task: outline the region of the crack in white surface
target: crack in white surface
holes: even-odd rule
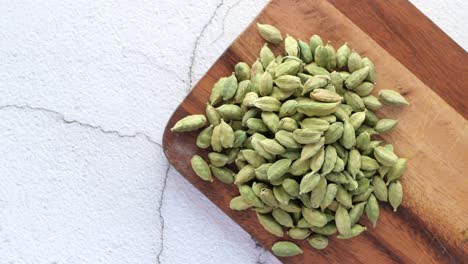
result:
[[[158,211],[161,225],[160,234],[160,245],[161,243],[160,249],[157,255],[157,258],[158,264],[162,264],[161,259],[164,249],[164,238],[165,222],[164,217],[162,213],[162,209],[164,200],[165,190],[167,186],[167,182],[168,176],[171,166],[171,164],[169,163],[164,176],[163,185],[161,190],[161,194],[158,205]]]
[[[193,83],[193,68],[195,61],[198,48],[201,38],[204,34],[209,25],[211,24],[216,15],[218,11],[224,3],[224,0],[221,0],[221,1],[216,7],[214,11],[210,17],[208,21],[202,28],[202,29],[199,34],[196,38],[195,40],[194,47],[191,54],[189,67],[188,76],[188,85],[187,92],[188,90],[189,92],[192,87]]]
[[[225,33],[225,25],[226,19],[229,14],[231,10],[238,6],[243,0],[239,0],[236,2],[227,9],[225,14],[223,18],[221,31],[220,34],[210,43],[212,44],[216,43]]]
[[[256,240],[254,236],[251,236],[251,238],[255,244],[255,249],[259,250],[259,254],[258,254],[256,259],[255,264],[268,264],[261,260],[261,259],[263,255],[266,251],[266,249]]]
[[[60,112],[42,107],[36,107],[25,104],[25,105],[8,104],[0,106],[0,110],[7,109],[27,110],[32,111],[36,111],[56,115],[60,120],[60,121],[66,124],[76,124],[82,127],[90,128],[101,132],[105,134],[109,134],[114,135],[120,138],[139,138],[139,137],[144,139],[148,142],[160,148],[162,148],[161,144],[157,142],[148,135],[142,132],[137,132],[133,134],[124,134],[117,130],[108,130],[98,125],[88,124],[90,123],[85,123],[81,121],[73,119],[67,119],[64,114],[60,113]]]

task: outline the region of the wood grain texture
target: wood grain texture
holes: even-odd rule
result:
[[[380,45],[390,53],[422,81],[433,90],[466,118],[468,117],[468,102],[466,94],[468,83],[468,53],[455,42],[407,0],[362,0],[358,1],[352,0],[327,0],[364,31]]]
[[[362,235],[351,240],[339,240],[333,237],[327,249],[320,251],[311,249],[306,242],[299,243],[304,250],[304,255],[280,259],[285,263],[462,263],[468,256],[466,245],[468,228],[467,180],[465,175],[468,170],[468,126],[464,117],[438,95],[425,83],[419,79],[398,60],[332,5],[328,2],[316,0],[300,1],[273,0],[209,70],[175,112],[168,123],[163,140],[165,154],[175,168],[214,203],[268,249],[279,239],[264,231],[252,211],[236,212],[229,209],[229,200],[238,194],[237,188],[219,182],[207,183],[198,178],[190,169],[190,159],[195,153],[206,157],[207,152],[197,149],[194,142],[197,132],[173,134],[168,130],[179,119],[189,114],[204,112],[204,108],[212,86],[218,78],[229,75],[238,61],[254,62],[264,42],[255,29],[256,21],[277,25],[280,30],[297,38],[307,39],[313,34],[318,34],[338,47],[346,41],[360,53],[372,59],[377,69],[377,89],[388,88],[400,90],[411,103],[410,107],[394,109],[384,108],[379,115],[400,119],[399,127],[382,138],[394,145],[398,155],[409,159],[407,172],[402,180],[405,192],[404,203],[397,213],[393,213],[389,205],[383,205],[377,229],[370,228]],[[414,38],[415,53],[426,43]],[[282,50],[282,46],[271,46],[276,53]],[[363,224],[370,227],[368,220],[362,220]],[[462,72],[462,67],[451,70]]]

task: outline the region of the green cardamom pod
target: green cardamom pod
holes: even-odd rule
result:
[[[366,112],[364,111],[360,112],[357,112],[351,115],[349,120],[354,129],[356,130],[364,123],[366,116]]]
[[[311,63],[304,66],[304,70],[308,73],[314,76],[320,75],[321,76],[330,76],[330,74],[327,69],[324,68],[319,66],[315,63]]]
[[[230,99],[233,98],[236,93],[238,85],[238,82],[234,72],[232,75],[228,77],[224,83],[221,93],[222,96],[225,101]]]
[[[352,226],[350,232],[347,234],[340,234],[336,237],[339,239],[349,239],[353,237],[355,237],[359,235],[366,230],[367,230],[367,228],[362,226],[358,224],[356,224]]]
[[[171,128],[171,132],[184,132],[193,131],[203,127],[207,124],[207,118],[203,115],[190,115],[183,118],[176,122],[176,124]]]
[[[326,68],[330,71],[335,68],[336,68],[337,60],[336,51],[333,46],[332,46],[330,42],[328,42],[325,47],[328,53],[328,57],[327,66]]]
[[[277,256],[282,257],[286,257],[295,256],[303,253],[303,251],[295,244],[291,242],[287,241],[280,241],[273,244],[272,248],[272,252]]]
[[[253,106],[254,106],[262,110],[262,111],[273,112],[277,112],[279,111],[281,106],[281,102],[278,100],[272,97],[266,96],[264,96],[257,99],[252,102]]]
[[[376,198],[373,194],[371,194],[368,199],[365,208],[366,214],[369,219],[373,225],[374,229],[375,228],[380,214],[380,210],[378,202]]]
[[[351,230],[351,220],[348,212],[344,207],[340,205],[337,210],[335,216],[335,221],[337,229],[339,233],[344,235],[348,234]]]
[[[236,77],[239,82],[250,79],[250,69],[249,65],[244,62],[240,62],[236,64],[234,68]]]
[[[279,155],[285,152],[286,150],[282,145],[275,140],[273,139],[265,139],[260,141],[260,144],[266,152],[270,153],[274,155]]]
[[[230,204],[229,206],[231,210],[240,211],[245,210],[251,207],[251,205],[246,202],[245,201],[241,196],[238,196],[231,199]]]
[[[358,222],[364,211],[364,210],[366,203],[367,202],[361,202],[359,203],[354,205],[354,207],[349,211],[349,215],[351,222],[351,224],[352,226]]]
[[[292,227],[294,226],[294,222],[290,214],[280,209],[276,208],[277,209],[273,209],[272,214],[273,218],[281,225],[287,227]]]
[[[306,128],[304,129],[298,129],[294,130],[293,135],[293,137],[296,141],[297,142],[301,144],[309,144],[314,143],[319,141],[323,133],[324,132],[314,130],[312,129]]]
[[[362,60],[363,65],[369,67],[369,73],[366,79],[368,81],[375,84],[376,82],[375,66],[374,65],[370,59],[366,57],[365,56]]]
[[[258,118],[251,118],[246,122],[246,126],[253,131],[260,132],[268,132],[269,130],[268,128],[262,120]]]
[[[378,96],[379,100],[388,105],[399,106],[409,105],[409,102],[399,93],[395,91],[391,90],[385,90],[385,89],[379,91]]]
[[[305,42],[301,40],[299,40],[298,43],[300,53],[300,57],[303,62],[308,63],[312,62],[313,60],[313,55],[310,46]]]
[[[279,202],[280,204],[287,205],[292,198],[288,193],[286,193],[282,187],[283,186],[274,186],[273,188],[273,192],[275,197]],[[281,181],[280,185],[282,183],[282,179]]]
[[[239,190],[240,194],[246,202],[253,206],[262,208],[265,206],[263,202],[257,197],[250,186],[246,185],[241,185],[240,187],[239,185]]]
[[[343,87],[344,81],[339,73],[335,71],[334,70],[331,74],[330,72],[331,83],[335,88],[337,93],[340,95],[342,95],[345,93],[345,89]]]
[[[380,119],[377,116],[372,110],[367,110],[366,113],[366,117],[364,123],[365,124],[372,127],[375,126]]]
[[[355,131],[351,123],[346,121],[344,123],[343,130],[343,134],[341,139],[340,140],[341,145],[347,149],[351,149],[356,143]]]
[[[235,179],[234,183],[237,184],[242,184],[246,183],[255,178],[255,170],[253,166],[249,164],[250,165],[247,165],[240,170],[235,177]]]
[[[261,188],[260,194],[259,196],[262,201],[263,202],[268,205],[274,207],[278,207],[279,203],[274,196],[273,191],[267,188],[263,188],[262,190]]]
[[[320,180],[320,176],[318,173],[312,172],[308,172],[310,173],[305,174],[302,179],[300,183],[300,194],[302,194],[310,192],[319,184]]]
[[[321,249],[325,249],[328,245],[328,238],[324,236],[317,234],[316,234],[309,237],[308,242],[313,248],[321,250]]]
[[[303,206],[298,205],[298,203],[293,200],[291,202],[290,200],[288,204],[279,204],[279,208],[289,213],[301,213],[302,207]]]
[[[220,153],[214,152],[212,152],[208,154],[208,158],[210,161],[210,163],[216,167],[221,167],[225,166],[228,160],[228,157],[225,155]]]
[[[370,82],[365,81],[360,84],[355,88],[353,90],[355,93],[362,97],[370,95],[374,88],[374,84]]]
[[[327,188],[327,179],[326,181],[325,177],[320,177],[319,183],[317,185],[313,190],[311,194],[310,203],[311,201],[312,208],[319,208],[321,203],[323,200],[325,196]]]
[[[342,172],[344,169],[345,165],[343,160],[339,157],[337,157],[337,159],[333,169],[333,172]]]
[[[324,162],[325,156],[325,151],[323,145],[318,152],[310,159],[310,163],[309,166],[311,171],[312,169],[312,172],[318,172],[321,168]]]
[[[300,113],[302,113],[309,117],[316,116],[325,116],[334,113],[340,104],[340,102],[330,103],[318,102],[313,101],[309,102],[302,102],[298,103],[297,110]]]
[[[321,149],[324,145],[324,139],[322,136],[319,141],[315,142],[316,143],[307,144],[302,148],[300,160],[307,160],[316,155]]]
[[[354,72],[364,67],[361,56],[355,51],[353,50],[350,54],[348,58],[348,66],[349,72],[353,73]]]
[[[286,149],[286,151],[280,155],[280,157],[285,158],[287,158],[295,161],[296,160],[300,158],[300,153],[298,149]]]
[[[278,88],[279,87],[282,90],[288,92],[294,92],[300,85],[301,87],[301,81],[299,77],[290,75],[282,75],[275,79],[274,82]]]
[[[314,56],[315,62],[319,67],[328,68],[329,53],[327,49],[324,45],[319,45],[315,50]]]
[[[208,148],[211,144],[211,139],[213,131],[213,127],[211,124],[210,126],[203,129],[197,137],[196,142],[197,147],[204,149]]]
[[[381,201],[387,202],[388,200],[388,192],[387,187],[384,181],[378,176],[374,176],[372,180],[372,184],[374,188],[374,194],[377,199]]]
[[[223,89],[224,85],[225,80],[226,82],[227,77],[222,77],[215,83],[211,91],[211,92],[210,96],[208,100],[210,104],[214,106],[222,102],[223,100],[221,93]]]
[[[293,100],[288,100],[282,104],[280,108],[279,115],[280,119],[281,118],[294,115],[296,113],[297,109],[297,101]]]
[[[268,177],[267,173],[268,169],[272,166],[272,163],[265,163],[256,168],[255,171],[256,179],[263,181],[268,181]]]
[[[278,77],[284,75],[295,75],[300,71],[302,67],[302,63],[301,61],[293,60],[288,60],[279,64],[276,68],[275,72],[275,76]]]
[[[319,88],[315,89],[310,93],[310,97],[318,101],[325,102],[340,102],[344,99],[340,95],[335,92],[323,89],[317,89]]]
[[[367,190],[360,194],[354,196],[352,199],[353,202],[360,202],[367,201],[369,197],[373,192],[374,191],[373,187],[369,187]]]
[[[263,39],[270,43],[277,44],[281,43],[283,40],[281,33],[277,28],[271,25],[257,23],[257,28],[259,32]]]
[[[389,169],[387,175],[386,173],[387,180],[387,184],[400,178],[403,174],[406,168],[407,160],[407,159],[402,158],[398,158],[394,165],[392,165]]]
[[[206,106],[205,113],[208,120],[210,124],[215,126],[219,124],[221,120],[221,116],[220,115],[212,105],[208,104]]]
[[[374,159],[367,156],[361,156],[361,169],[366,171],[370,171],[379,169],[380,167],[377,161]]]
[[[273,80],[271,74],[267,71],[266,71],[261,75],[259,85],[259,92],[261,96],[266,96],[271,94],[272,93],[273,85]]]
[[[347,91],[349,92],[345,92],[344,97],[344,99],[347,105],[351,107],[354,112],[356,112],[363,111],[365,108],[364,104],[360,96],[355,93],[351,92]]]
[[[398,121],[399,120],[387,119],[380,119],[375,126],[374,129],[376,131],[379,133],[383,133],[387,132],[391,130],[397,125]]]
[[[352,198],[351,196],[346,189],[344,189],[341,185],[337,185],[338,189],[337,191],[336,198],[335,198],[340,204],[346,208],[351,208],[353,207],[352,202]]]
[[[336,54],[337,66],[341,69],[348,65],[348,57],[349,57],[351,52],[349,47],[348,47],[347,43],[345,43],[339,48],[338,49]]]
[[[309,45],[312,52],[312,55],[315,55],[315,51],[318,46],[323,45],[323,42],[320,36],[316,35],[312,35],[309,41]]]
[[[237,120],[241,120],[242,118],[242,111],[240,107],[236,105],[232,104],[224,104],[220,106],[216,108],[216,109],[221,116],[221,118],[225,120],[226,121]]]
[[[260,52],[260,61],[265,69],[271,62],[275,60],[274,54],[273,53],[270,48],[269,48],[267,43],[265,43]]]
[[[282,184],[283,189],[290,195],[294,197],[298,197],[299,195],[299,191],[300,189],[299,184],[296,180],[292,179],[285,179]]]
[[[400,181],[394,181],[396,182],[392,182],[389,186],[388,194],[389,198],[389,201],[394,210],[394,212],[396,212],[398,207],[401,205],[403,197],[403,190]]]
[[[205,181],[210,181],[212,182],[213,180],[210,168],[206,161],[201,157],[197,155],[194,155],[191,159],[191,164],[192,168],[196,175],[197,175],[202,179]]]
[[[292,238],[293,239],[299,240],[303,240],[309,237],[311,233],[311,232],[309,229],[305,228],[299,228],[295,227],[297,228],[292,228],[288,230],[288,236]]]
[[[322,227],[317,227],[313,226],[309,227],[312,232],[323,235],[328,236],[335,234],[337,231],[336,225],[333,223],[329,223]]]
[[[279,116],[272,112],[262,112],[261,115],[261,117],[264,123],[267,127],[272,133],[276,133],[278,131],[279,121]]]
[[[238,88],[234,97],[234,101],[237,105],[238,104],[242,103],[247,93],[251,92],[251,83],[253,83],[249,80],[243,80],[238,84]]]
[[[358,172],[360,171],[361,167],[361,156],[358,150],[354,149],[351,149],[349,153],[349,155],[347,167],[348,172],[355,178]]]
[[[378,162],[383,165],[386,166],[392,166],[397,162],[398,158],[393,152],[393,151],[387,148],[380,146],[374,148],[374,155]]]
[[[378,110],[382,105],[377,97],[376,97],[372,95],[367,95],[369,96],[362,97],[362,100],[366,108],[373,111]]]
[[[287,173],[292,162],[290,159],[281,159],[279,160],[274,162],[270,167],[267,172],[268,178],[268,180],[273,181],[277,179],[280,179],[283,175]]]
[[[226,184],[230,184],[234,183],[234,174],[230,169],[223,167],[219,168],[211,165],[210,167],[213,174],[217,179]]]
[[[337,154],[336,150],[332,145],[328,145],[325,149],[325,157],[324,162],[322,168],[322,175],[324,176],[331,172],[333,169],[337,158]]]
[[[298,127],[297,121],[293,119],[288,117],[285,117],[280,120],[278,128],[279,130],[283,130],[290,131],[290,132],[294,131],[299,128]]]
[[[294,38],[287,34],[284,41],[286,54],[289,56],[299,57],[299,49],[298,42]]]
[[[274,235],[278,237],[282,237],[284,236],[283,227],[279,224],[276,221],[272,216],[264,214],[257,213],[257,218],[265,230]]]
[[[326,225],[327,223],[327,219],[325,214],[317,210],[308,208],[303,208],[302,210],[302,214],[305,220],[311,224],[313,226],[318,227],[322,227]]]
[[[224,120],[221,120],[221,123],[219,124],[220,134],[221,134],[220,141],[223,148],[232,148],[234,144],[235,137],[234,132],[231,126],[227,124]]]
[[[325,142],[325,144],[330,144],[335,142],[341,138],[344,130],[343,123],[339,122],[334,122],[336,123],[331,124],[328,129],[324,134]]]
[[[275,135],[275,139],[283,146],[287,148],[293,149],[302,147],[302,145],[296,142],[293,137],[293,133],[285,130],[279,130]]]
[[[369,67],[367,66],[364,67],[359,69],[353,72],[345,81],[345,85],[351,90],[355,88],[363,82],[366,78],[369,72]]]
[[[325,131],[329,129],[330,123],[326,120],[319,118],[305,118],[300,122],[301,128],[308,128],[320,131]]]

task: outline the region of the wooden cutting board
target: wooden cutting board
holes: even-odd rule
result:
[[[372,59],[377,69],[377,89],[397,89],[412,103],[410,107],[394,109],[386,108],[379,112],[381,116],[400,119],[399,124],[395,130],[384,136],[384,140],[393,144],[398,155],[409,159],[407,171],[402,180],[404,188],[404,201],[397,213],[393,213],[388,205],[383,205],[377,228],[371,228],[359,237],[349,240],[331,239],[327,249],[320,251],[312,249],[305,242],[300,244],[305,253],[295,257],[280,259],[285,263],[460,263],[468,261],[468,134],[467,115],[468,57],[466,52],[456,44],[406,0],[355,1],[351,0],[308,1],[272,0],[250,26],[228,48],[195,87],[174,113],[167,125],[164,136],[164,150],[167,157],[175,168],[214,203],[268,249],[279,239],[263,230],[252,211],[235,212],[229,209],[229,200],[238,194],[237,187],[224,185],[218,181],[207,183],[198,178],[190,169],[190,158],[195,154],[204,155],[208,153],[195,148],[196,133],[172,133],[168,130],[179,119],[189,114],[204,113],[205,104],[213,85],[218,78],[230,75],[237,61],[254,62],[264,42],[256,31],[255,22],[274,24],[284,33],[306,40],[313,34],[317,34],[337,47],[346,41],[361,54]],[[275,53],[282,51],[282,46],[272,46]],[[364,220],[364,224],[370,227],[369,222]]]

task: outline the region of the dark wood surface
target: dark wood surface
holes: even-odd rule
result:
[[[394,10],[393,1],[375,1],[376,6],[369,5],[370,1],[353,1],[352,9],[369,8],[376,18],[391,12],[400,12],[415,17],[409,18],[414,25],[425,24],[439,44],[427,45],[425,38],[418,38],[416,34],[411,34],[386,46],[379,42],[392,42],[383,34],[366,32],[379,30],[383,22],[377,19],[349,19],[343,9],[352,1],[325,1],[313,0],[301,1],[273,0],[216,62],[177,109],[169,121],[164,134],[163,142],[165,154],[175,168],[214,203],[268,249],[278,238],[264,231],[257,221],[254,213],[250,211],[236,212],[229,209],[229,200],[238,194],[236,187],[225,185],[217,181],[207,183],[198,178],[190,168],[190,159],[194,154],[207,155],[206,151],[199,150],[195,145],[196,132],[188,133],[172,133],[168,130],[179,119],[189,114],[202,113],[212,86],[218,78],[229,75],[238,61],[254,62],[263,43],[254,25],[256,21],[277,25],[280,30],[297,38],[306,39],[313,34],[318,34],[338,47],[346,41],[360,53],[374,60],[377,71],[377,89],[387,88],[400,90],[410,102],[412,106],[401,109],[383,109],[379,115],[400,119],[399,127],[382,138],[394,145],[398,155],[409,159],[408,169],[402,180],[405,193],[402,207],[394,214],[388,205],[383,206],[377,228],[371,228],[362,235],[351,240],[340,240],[332,238],[327,249],[320,251],[312,249],[305,243],[299,243],[304,250],[304,254],[290,258],[280,258],[285,263],[463,263],[468,257],[466,245],[468,237],[468,194],[466,174],[468,170],[468,126],[464,116],[466,101],[462,89],[466,83],[456,80],[457,85],[441,85],[447,81],[444,74],[433,74],[438,68],[427,70],[412,66],[412,60],[424,59],[426,52],[435,57],[429,61],[446,62],[451,48],[461,50],[451,40],[410,5],[400,0],[402,10]],[[452,72],[458,72],[460,80],[464,78],[466,54],[456,58],[462,63],[448,62]],[[389,33],[404,28],[400,19],[396,19],[387,25]],[[282,46],[271,46],[275,52],[280,52]],[[446,52],[433,51],[435,47],[442,47]],[[365,219],[362,223],[370,227]],[[333,4],[340,5],[339,11]],[[411,48],[406,47],[411,42]]]

